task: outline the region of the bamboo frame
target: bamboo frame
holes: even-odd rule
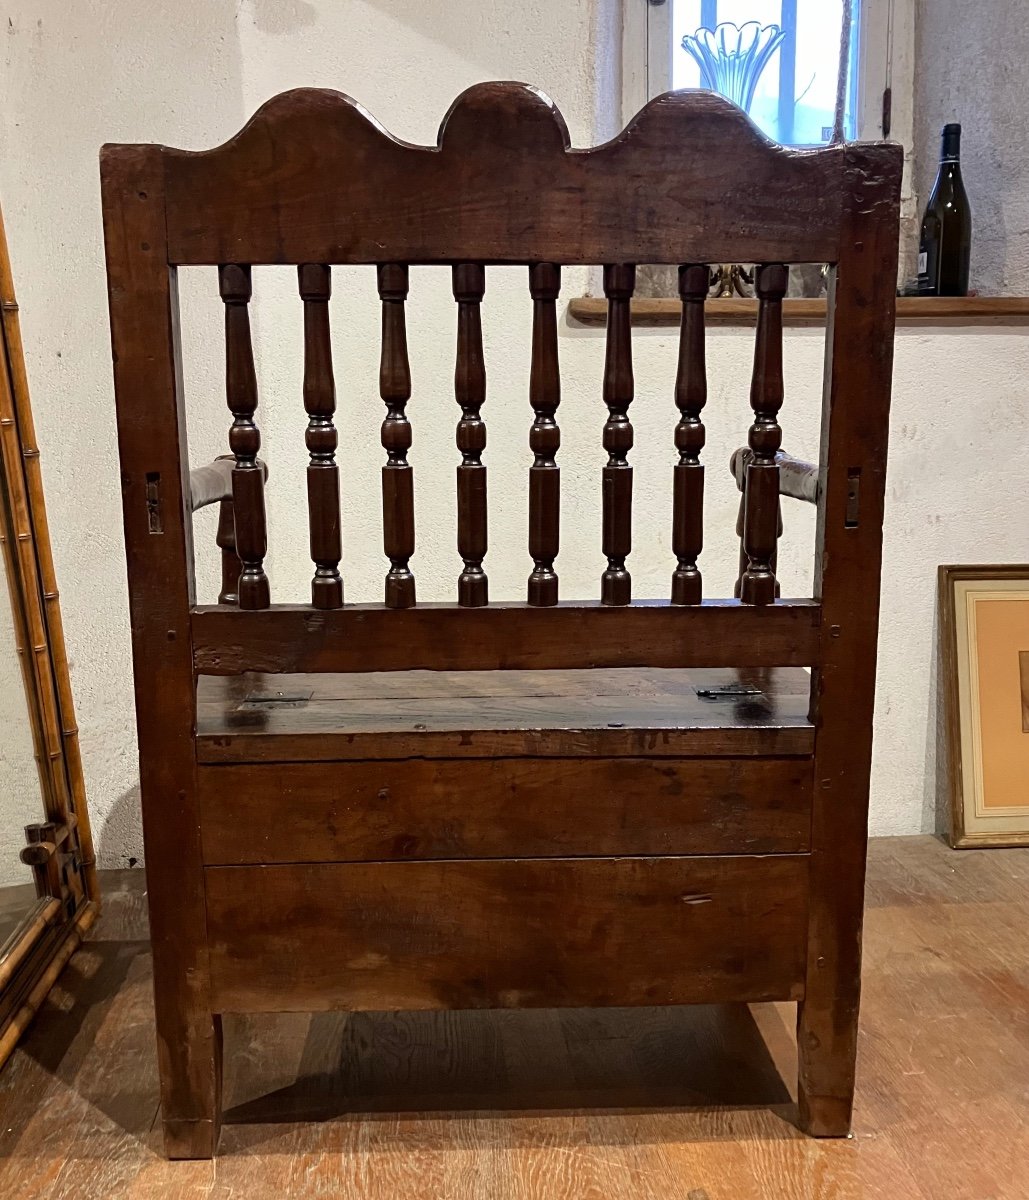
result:
[[[47,906],[48,920],[40,920],[40,905],[33,906],[15,934],[5,944],[5,954],[0,963],[0,991],[26,997],[15,1014],[0,1027],[0,1065],[7,1056],[98,911],[94,852],[87,808],[64,636],[23,353],[18,310],[3,219],[0,212],[0,344],[4,355],[0,368],[0,463],[3,485],[0,500],[0,538],[8,581],[42,792],[43,819],[69,827],[66,851],[73,852],[80,865],[81,894],[73,888],[57,915]],[[46,937],[50,939],[43,954],[35,952]]]

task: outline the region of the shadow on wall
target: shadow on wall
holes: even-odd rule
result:
[[[317,12],[313,5],[302,0],[251,0],[250,7],[254,23],[261,32],[276,35],[289,35],[304,27],[314,24],[317,19]]]
[[[238,131],[245,118],[238,0],[214,0],[178,6],[107,0],[101,5],[69,4],[64,0],[38,0],[9,7],[12,16],[4,21],[5,59],[0,84],[0,181],[18,293],[36,427],[42,451],[48,511],[80,725],[87,792],[102,866],[124,866],[142,854],[134,756],[123,749],[134,725],[116,432],[100,216],[98,149],[104,141],[159,142],[197,147],[213,146]],[[277,8],[300,20],[309,5],[256,3],[262,21]],[[183,336],[201,347],[209,340],[209,329],[193,326]]]
[[[118,796],[105,813],[99,815],[99,821],[94,820],[94,832],[98,865],[102,870],[143,867],[142,850],[143,843],[141,813],[140,788],[138,783]]]

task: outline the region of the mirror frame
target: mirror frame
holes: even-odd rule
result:
[[[0,945],[0,1066],[5,1062],[59,974],[99,912],[95,865],[58,593],[56,585],[15,294],[4,225],[0,213],[0,536],[41,790],[41,821],[26,826],[26,845],[20,857],[33,871],[37,899],[12,934]]]

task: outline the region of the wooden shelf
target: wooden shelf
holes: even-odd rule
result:
[[[985,325],[1029,323],[1029,297],[916,297],[897,297],[897,323],[901,325]],[[704,308],[707,325],[754,325],[758,304],[754,299],[720,298],[710,300]],[[631,311],[633,324],[643,326],[678,326],[682,304],[674,298],[632,300]],[[783,324],[797,326],[815,326],[824,324],[826,317],[826,299],[822,298],[790,298],[783,302]],[[568,305],[568,318],[583,326],[602,326],[606,324],[607,301],[603,298],[584,297],[572,299]]]

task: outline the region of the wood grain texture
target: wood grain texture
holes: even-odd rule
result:
[[[803,600],[778,602],[771,611],[758,611],[731,600],[687,608],[646,602],[616,609],[596,604],[563,604],[543,610],[502,603],[475,610],[431,603],[398,613],[372,605],[354,605],[337,612],[315,612],[303,606],[277,605],[263,612],[238,612],[212,606],[195,606],[191,622],[196,669],[204,674],[233,674],[242,672],[440,670],[547,669],[606,667],[809,666],[816,662],[821,638],[819,605]]]
[[[604,266],[604,288],[609,307],[602,394],[609,413],[603,429],[603,445],[609,456],[602,472],[602,548],[608,563],[601,577],[601,603],[613,606],[629,605],[631,597],[631,577],[625,563],[631,549],[633,472],[627,457],[633,443],[633,428],[627,414],[634,392],[629,303],[635,284],[635,266],[622,264]]]
[[[560,266],[537,262],[529,267],[530,289],[533,305],[532,350],[529,391],[534,417],[528,440],[534,456],[529,472],[529,529],[528,546],[533,565],[527,587],[527,601],[535,607],[548,607],[558,604],[559,580],[553,564],[559,550],[560,506],[560,470],[555,459],[560,443],[560,431],[556,421],[556,411],[560,401],[560,384],[556,303],[560,288]]]
[[[668,760],[626,758],[585,760],[409,761],[302,764],[286,773],[276,764],[202,767],[198,773],[205,863],[209,865],[462,858],[755,853],[798,853],[809,846],[811,764],[804,759]],[[466,791],[479,797],[475,807],[463,800]]]
[[[900,296],[896,298],[895,321],[897,325],[932,326],[1020,325],[1029,322],[1029,297],[914,297]],[[678,300],[670,298],[637,298],[631,302],[630,319],[634,326],[678,327],[681,321],[681,309]],[[754,326],[757,319],[757,300],[742,298],[719,298],[707,311],[707,324],[716,326],[729,325]],[[824,326],[827,318],[826,298],[788,298],[783,300],[783,322],[785,326]],[[568,316],[580,325],[602,327],[607,321],[607,304],[604,298],[585,296],[570,299],[567,306]]]
[[[755,271],[755,290],[759,303],[758,320],[750,398],[755,417],[748,439],[752,456],[746,467],[743,494],[743,532],[742,547],[747,559],[739,581],[739,596],[745,604],[772,604],[776,598],[775,559],[781,519],[779,501],[779,468],[775,458],[781,446],[782,432],[777,420],[784,396],[781,304],[788,282],[788,269],[782,264],[760,264]]]
[[[207,989],[207,965],[193,733],[195,707],[189,610],[194,598],[186,445],[176,317],[175,275],[168,269],[163,217],[163,174],[157,150],[108,149],[102,159],[102,183],[126,546],[128,561],[144,836],[151,858],[148,874],[158,1040],[167,1149],[170,1155],[212,1154],[220,1118],[220,1040]],[[152,534],[146,488],[148,477],[160,480],[162,535]]]
[[[932,836],[872,839],[869,846],[860,1072],[853,1140],[811,1140],[794,1128],[792,1005],[384,1013],[260,1014],[226,1017],[225,1125],[218,1164],[164,1162],[154,1128],[159,1096],[152,1032],[153,1007],[143,871],[100,872],[105,912],[0,1076],[0,1194],[19,1200],[72,1200],[100,1195],[135,1200],[222,1200],[234,1192],[258,1200],[291,1198],[452,1200],[668,1200],[678,1198],[860,1197],[864,1200],[1023,1200],[1029,1188],[1024,1111],[1029,1059],[1019,998],[1029,978],[1029,856],[1018,850],[951,851]]]
[[[411,395],[411,380],[407,346],[405,304],[409,288],[409,273],[405,264],[386,264],[378,265],[377,278],[382,310],[380,370],[380,393],[387,410],[381,429],[381,442],[387,453],[387,461],[382,470],[384,552],[391,563],[385,581],[385,604],[391,608],[410,608],[416,601],[415,579],[409,564],[415,548],[415,528],[413,471],[407,457],[412,443],[412,428],[405,409]]]
[[[266,516],[264,497],[264,475],[257,458],[262,441],[254,418],[259,399],[248,308],[252,293],[250,266],[230,263],[219,266],[219,289],[225,308],[225,370],[227,402],[234,419],[229,432],[229,446],[235,458],[232,479],[236,551],[241,561],[237,603],[244,609],[261,609],[269,606],[269,582],[263,567],[267,546]]]
[[[515,1007],[681,1003],[738,1000],[800,999],[806,924],[806,856],[509,860],[205,868],[214,1003],[218,1011]],[[639,937],[644,913],[647,937]]]
[[[480,413],[486,394],[486,377],[483,349],[480,306],[485,290],[485,270],[481,264],[466,262],[453,266],[453,293],[458,306],[455,395],[462,412],[456,431],[456,442],[463,459],[457,468],[457,546],[464,565],[458,580],[458,604],[465,608],[478,608],[488,604],[488,579],[482,565],[487,549],[487,472],[482,457],[486,444],[486,427]]]
[[[831,285],[832,324],[827,342],[821,461],[827,469],[818,509],[816,595],[822,596],[827,636],[814,681],[812,715],[817,725],[811,884],[813,901],[808,956],[808,994],[799,1019],[801,1122],[810,1133],[837,1136],[849,1130],[853,1097],[860,986],[861,930],[879,607],[879,592],[893,344],[895,266],[898,240],[899,171],[881,176],[861,145],[847,150],[853,198],[843,221],[844,248]],[[861,480],[860,509],[854,510],[848,499],[855,476]]]
[[[198,683],[197,757],[200,762],[295,762],[363,759],[624,756],[680,757],[686,755],[805,755],[812,751],[814,731],[809,719],[810,681],[807,672],[796,668],[744,673],[733,671],[612,671],[593,682],[590,672],[487,672],[477,679],[461,672],[447,673],[426,687],[419,674],[249,676],[243,688],[232,678],[201,677]],[[727,687],[729,695],[710,694],[711,690]]]
[[[303,88],[269,100],[236,137],[217,149],[199,153],[160,148],[169,188],[168,225],[170,256],[173,263],[264,262],[382,262],[384,245],[399,262],[494,262],[662,263],[745,261],[835,262],[845,179],[842,146],[814,153],[773,147],[739,110],[717,95],[671,92],[650,102],[618,138],[588,151],[571,150],[565,122],[548,97],[521,83],[483,83],[464,91],[445,117],[436,148],[410,146],[392,138],[353,101],[337,92]],[[889,162],[893,148],[884,145],[871,151]]]
[[[188,876],[174,994],[183,1042],[164,1064],[166,1093],[183,1083],[182,1063],[201,1064],[185,1105],[163,1112],[172,1153],[209,1153],[217,1131],[207,1081],[217,1082],[217,1012],[226,1007],[638,1003],[802,996],[800,1120],[815,1134],[845,1133],[853,1085],[861,874],[869,760],[883,468],[901,148],[875,144],[798,152],[770,146],[739,113],[716,97],[691,91],[659,98],[607,146],[575,152],[550,101],[520,84],[484,84],[468,90],[450,111],[435,150],[396,143],[344,96],[309,90],[273,99],[235,139],[211,152],[108,150],[125,168],[107,220],[128,233],[113,256],[112,307],[137,305],[151,320],[114,322],[116,358],[137,372],[117,377],[122,431],[134,629],[148,649],[146,686],[163,694],[145,701],[140,721],[167,803],[148,800],[166,890],[157,897],[167,919],[172,871]],[[457,305],[458,547],[463,566],[456,605],[196,609],[190,596],[192,558],[181,514],[182,478],[165,493],[161,474],[182,468],[172,277],[176,264],[219,262],[228,306],[238,473],[260,489],[246,310],[251,263],[376,263],[380,273],[424,262],[451,266]],[[469,773],[452,798],[476,812],[475,774],[504,759],[534,757],[542,780],[550,757],[588,769],[602,758],[762,760],[795,756],[806,770],[813,747],[818,765],[810,792],[801,784],[799,804],[813,803],[811,865],[806,853],[635,857],[598,852],[580,856],[210,866],[199,879],[196,758],[301,773],[325,762],[377,764],[453,759]],[[755,357],[752,482],[745,495],[746,602],[631,604],[627,559],[631,545],[631,298],[635,262],[689,263],[758,261],[762,311]],[[489,265],[603,263],[611,319],[607,338],[602,603],[487,606],[483,333],[479,312]],[[782,390],[780,308],[787,263],[813,260],[835,264],[834,320],[819,470],[825,474],[816,547],[825,603],[778,600],[775,584],[777,418]],[[812,666],[818,686],[758,699],[746,688],[703,705],[699,691],[607,693],[512,691],[519,670],[730,667],[742,681],[766,668]],[[305,678],[295,698],[239,695],[247,671],[277,675],[283,690],[309,674],[426,670],[506,671],[507,691],[337,696]],[[236,495],[241,608],[268,603],[253,587],[264,551],[254,491]],[[695,482],[680,499],[675,558],[692,581],[697,543]],[[399,425],[406,390],[397,311],[391,313],[387,418]],[[402,483],[386,554],[402,569],[413,537]],[[687,468],[694,464],[698,354],[687,346]],[[146,473],[147,537],[128,518],[141,459]],[[124,209],[146,203],[154,180],[153,239],[124,219]],[[543,345],[536,366],[545,419],[557,368]],[[159,362],[158,403],[139,404],[144,367]],[[561,813],[561,797],[536,789],[533,820]],[[544,519],[533,566],[550,571],[551,532]],[[389,278],[383,300],[396,310],[406,281]],[[408,437],[392,428],[385,448],[399,460]],[[215,995],[208,984],[212,941],[220,972]],[[127,168],[143,160],[150,173],[134,182]],[[158,555],[146,543],[159,531],[168,544]],[[414,600],[406,581],[386,598]],[[166,494],[177,515],[160,526]],[[143,436],[163,445],[157,466]],[[554,512],[549,491],[535,508]]]
[[[316,567],[311,586],[312,604],[316,609],[342,608],[344,591],[339,569],[342,552],[339,471],[336,461],[338,435],[333,421],[336,405],[332,360],[329,303],[331,292],[331,272],[327,264],[307,263],[298,266],[298,283],[304,311],[304,404],[309,419],[304,441],[309,454],[307,481],[311,556]]]
[[[671,594],[672,603],[696,605],[702,602],[702,580],[697,561],[703,547],[704,468],[700,461],[706,435],[701,416],[707,397],[704,307],[708,289],[709,269],[705,264],[685,264],[679,267],[679,288],[681,303],[681,319],[675,397],[680,416],[673,439],[680,458],[674,468],[673,495],[672,548],[676,558]]]

